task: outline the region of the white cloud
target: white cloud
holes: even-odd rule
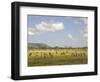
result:
[[[35,34],[31,31],[28,31],[29,36],[30,35],[34,35]]]
[[[42,33],[47,32],[51,32],[60,31],[64,29],[64,24],[61,22],[46,22],[42,21],[38,24],[36,24],[34,28],[30,27],[32,28],[28,28],[28,33],[29,35],[33,35]]]
[[[88,29],[89,28],[85,27],[83,29],[83,36],[86,40],[88,37]]]
[[[36,25],[36,28],[41,31],[57,31],[65,29],[64,28],[64,26],[62,22],[57,22],[53,23],[47,22],[42,21],[41,23]]]
[[[84,33],[83,37],[86,38],[88,37],[87,33]]]
[[[29,27],[28,30],[28,35],[34,35],[42,33],[41,32],[35,28]]]
[[[87,17],[83,17],[79,19],[84,23],[84,27],[82,27],[81,33],[84,40],[87,42],[88,36],[88,18]]]
[[[69,36],[67,37],[73,40],[73,36],[70,34],[66,35]]]
[[[34,35],[34,31],[33,33],[32,28],[28,28],[28,34],[30,35]]]
[[[77,24],[82,24],[82,23],[87,26],[88,22],[88,18],[86,17],[80,17],[79,20],[74,20],[74,23]]]
[[[87,17],[83,17],[79,19],[86,25],[88,24],[88,18]]]
[[[87,42],[88,38],[88,27],[86,25],[84,28],[83,26],[81,32],[83,40]]]

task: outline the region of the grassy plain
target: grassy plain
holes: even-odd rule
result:
[[[28,51],[28,65],[29,67],[34,66],[46,66],[61,65],[68,65],[83,64],[87,64],[88,62],[88,51],[87,50],[89,49],[85,48],[63,48],[57,49],[59,48],[55,48],[47,49],[49,48],[45,49],[35,49],[29,48]]]

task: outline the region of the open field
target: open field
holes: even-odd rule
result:
[[[44,66],[59,65],[68,65],[83,64],[87,64],[88,62],[88,53],[87,48],[63,48],[59,49],[55,48],[47,49],[34,49],[30,48],[29,50],[28,48],[28,65],[29,67],[34,66]]]

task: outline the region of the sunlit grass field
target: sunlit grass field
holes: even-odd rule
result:
[[[29,48],[28,51],[28,65],[29,67],[34,66],[46,66],[61,65],[68,65],[83,64],[87,64],[88,62],[88,53],[87,48],[63,48],[59,49],[55,48],[47,49],[35,49]]]

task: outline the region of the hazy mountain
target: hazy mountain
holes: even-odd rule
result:
[[[28,43],[28,47],[31,48],[50,48],[50,46],[46,45],[48,44],[40,43]]]

